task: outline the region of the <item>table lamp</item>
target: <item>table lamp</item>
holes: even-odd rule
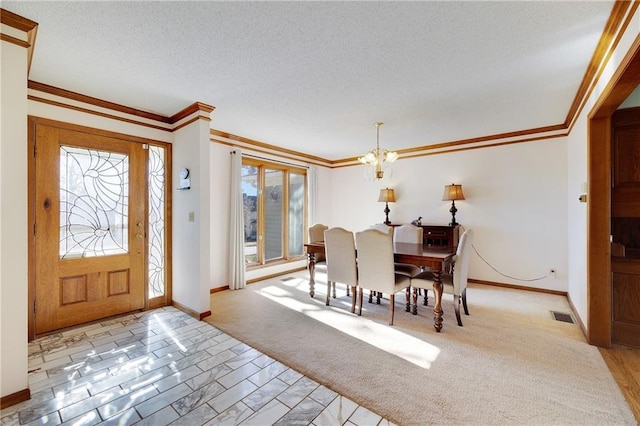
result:
[[[443,198],[441,199],[444,201],[452,201],[452,206],[450,210],[449,210],[452,215],[452,220],[449,226],[457,226],[458,224],[455,219],[455,215],[458,209],[455,206],[455,200],[464,200],[465,198],[462,191],[462,185],[450,184],[452,185],[445,185]]]
[[[388,204],[390,202],[396,202],[394,191],[394,189],[385,188],[380,190],[378,202],[385,202],[385,207],[384,211],[386,218],[384,222],[386,225],[390,225],[391,223],[389,219],[389,214],[390,210]]]

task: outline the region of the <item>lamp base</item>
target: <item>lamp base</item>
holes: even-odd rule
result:
[[[449,226],[454,227],[458,225],[457,221],[456,223],[455,215],[457,211],[457,209],[455,206],[455,200],[452,200],[452,206],[450,210],[449,210],[452,215],[452,220],[449,224]]]
[[[389,219],[389,216],[390,210],[388,206],[388,202],[386,202],[384,212],[386,217],[384,223],[384,224],[388,225],[392,224],[391,223]]]

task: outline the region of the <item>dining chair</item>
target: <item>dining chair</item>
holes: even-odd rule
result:
[[[321,224],[315,224],[308,228],[309,242],[318,242],[324,240],[324,233],[328,228],[328,226]],[[326,273],[327,269],[326,262],[326,255],[321,253],[315,253],[315,269]]]
[[[337,297],[335,287],[336,283],[341,283],[346,285],[346,295],[350,295],[350,287],[352,300],[351,305],[351,312],[355,313],[356,296],[358,281],[355,244],[353,233],[343,228],[337,227],[328,229],[324,233],[325,248],[327,271],[327,288],[326,305],[329,306],[330,302],[330,292],[333,291],[333,298]]]
[[[394,254],[392,234],[382,232],[376,229],[367,229],[356,234],[356,242],[358,269],[358,298],[359,308],[358,315],[362,315],[363,295],[363,289],[368,289],[374,292],[389,295],[389,325],[393,325],[395,302],[395,294],[400,291],[405,290],[406,304],[410,305],[410,278],[405,275],[396,274],[394,270]]]
[[[404,225],[397,226],[393,228],[393,243],[406,243],[423,244],[423,228],[409,224],[402,224]],[[401,263],[395,263],[395,273],[413,277],[423,271],[419,266]]]
[[[373,225],[372,225],[368,228],[371,229],[376,229],[382,232],[387,233],[393,233],[393,227],[384,223],[378,223]],[[373,300],[374,291],[370,291],[368,302],[372,304]],[[381,295],[377,294],[376,293],[377,299],[377,304],[380,304],[380,299]]]
[[[328,226],[323,224],[315,224],[311,226],[310,226],[308,230],[309,236],[309,242],[314,242],[323,241],[324,239],[324,233],[328,228]]]
[[[463,305],[465,315],[469,315],[466,295],[468,274],[468,270],[471,247],[473,239],[473,229],[467,229],[461,236],[452,265],[453,273],[442,273],[443,292],[449,294],[453,294],[455,312],[457,320],[459,326],[463,326],[460,313],[460,301]],[[417,296],[417,289],[432,289],[434,280],[432,271],[425,271],[410,279],[413,290],[414,313],[416,312]]]
[[[379,223],[377,224],[372,225],[368,228],[372,229],[376,229],[380,231],[386,233],[390,233],[392,236],[394,227],[390,226],[385,223]],[[371,303],[373,302],[373,297],[374,293],[376,294],[377,304],[380,304],[380,299],[382,295],[378,292],[370,291],[368,302]],[[407,311],[409,311],[408,308]]]
[[[388,225],[384,223],[379,223],[377,224],[372,225],[368,228],[372,229],[376,229],[382,232],[388,233],[392,235],[394,227]]]

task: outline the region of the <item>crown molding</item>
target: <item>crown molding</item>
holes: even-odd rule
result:
[[[28,82],[28,88],[53,95],[72,100],[103,108],[159,122],[171,124],[170,118],[166,116],[137,109],[85,95],[75,92],[30,80]]]
[[[32,30],[38,26],[36,22],[28,19],[9,11],[0,8],[0,23],[7,25],[24,32],[28,32]]]
[[[616,0],[602,34],[589,64],[587,68],[572,104],[569,109],[564,123],[570,133],[577,119],[596,86],[605,68],[637,10],[639,4],[638,0],[631,1],[625,0]]]
[[[566,128],[563,123],[555,125],[483,136],[458,140],[404,149],[396,150],[400,157],[399,159],[406,158],[410,158],[461,151],[466,150],[499,146],[567,136]],[[349,165],[358,164],[358,157],[353,157],[332,161],[333,164],[341,167]]]
[[[124,117],[116,115],[96,111],[91,109],[65,103],[28,94],[27,99],[31,101],[42,103],[58,107],[72,110],[102,117],[109,119],[115,120],[163,131],[172,131],[169,128]]]
[[[282,158],[299,161],[305,161],[308,163],[327,167],[331,167],[332,161],[324,158],[311,155],[297,151],[287,149],[229,133],[214,129],[210,129],[211,141],[231,146],[245,147],[259,153],[273,155],[277,155]]]
[[[180,111],[170,117],[170,122],[175,123],[192,114],[199,111],[203,112],[208,115],[212,113],[215,109],[215,107],[200,102],[196,102],[192,104]]]
[[[172,132],[177,130],[194,121],[199,119],[207,121],[211,121],[209,114],[214,111],[215,107],[199,102],[195,102],[170,117],[164,115],[141,110],[60,88],[31,80],[28,80],[28,88],[40,92],[89,105],[129,115],[142,119],[151,120],[158,123],[173,125],[173,127],[161,126],[138,120],[127,118],[61,102],[32,95],[28,97],[30,100],[70,109],[104,117],[165,131]],[[194,113],[205,113],[187,122],[177,125],[175,124]]]
[[[27,74],[28,76],[31,66],[38,27],[38,23],[11,12],[4,9],[0,8],[0,23],[9,26],[25,33],[26,35],[26,40],[21,40],[7,34],[1,33],[0,37],[2,41],[6,41],[17,45],[27,49],[27,55],[28,59],[27,64]]]

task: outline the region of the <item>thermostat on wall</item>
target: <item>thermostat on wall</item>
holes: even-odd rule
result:
[[[178,190],[186,190],[190,189],[189,169],[185,168],[182,168],[179,173],[180,184],[179,185]]]

